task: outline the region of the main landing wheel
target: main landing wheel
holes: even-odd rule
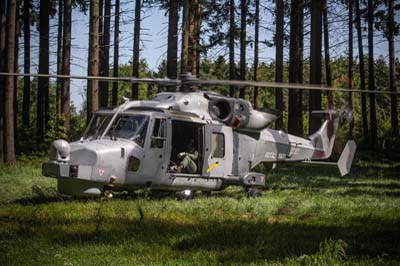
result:
[[[248,195],[248,197],[254,198],[261,197],[262,193],[261,190],[255,187],[246,187],[246,191]]]
[[[196,194],[196,191],[192,190],[185,190],[177,192],[177,198],[181,200],[189,200],[194,198]]]

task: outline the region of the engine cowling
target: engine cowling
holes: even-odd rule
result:
[[[238,129],[250,131],[257,131],[261,130],[265,128],[274,121],[280,116],[280,112],[275,110],[266,109],[260,110],[254,110],[252,106],[248,101],[241,99],[237,99],[229,97],[221,96],[222,95],[205,94],[205,96],[209,101],[209,113],[212,118],[221,122],[226,125],[234,127]]]

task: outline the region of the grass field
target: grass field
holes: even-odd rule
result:
[[[286,167],[268,174],[269,186],[264,190],[262,198],[249,198],[238,188],[231,188],[208,197],[201,195],[190,201],[178,201],[172,197],[153,199],[142,191],[134,198],[122,193],[110,201],[100,200],[81,200],[58,197],[55,189],[56,181],[41,176],[39,160],[23,160],[15,169],[0,165],[0,265],[400,265],[400,163],[371,163],[358,161],[350,175],[344,178],[339,177],[335,169]],[[139,209],[144,213],[142,218]]]

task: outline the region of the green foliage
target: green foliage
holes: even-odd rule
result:
[[[376,94],[378,129],[378,137],[380,150],[391,153],[400,148],[396,138],[391,137],[390,108],[390,95]],[[224,57],[221,56],[214,60],[207,59],[201,60],[200,71],[200,77],[206,79],[229,79],[229,67]],[[362,132],[361,101],[361,93],[353,93],[354,127],[352,137],[360,144],[360,148],[365,149],[369,149],[369,137],[365,138]],[[349,82],[347,77],[348,65],[348,58],[343,56],[335,59],[331,63],[331,71],[333,87],[342,88],[348,88]],[[389,69],[385,58],[380,57],[375,60],[376,90],[387,91],[389,86]],[[258,106],[274,108],[275,104],[275,88],[259,88]],[[275,62],[263,63],[259,65],[259,81],[274,81],[275,73]],[[344,106],[349,105],[349,94],[345,92],[333,92],[333,108],[339,110]],[[304,135],[308,135],[308,91],[303,90],[303,115]],[[357,61],[354,61],[353,85],[355,89],[360,89],[360,77],[358,71],[359,67]],[[288,90],[283,90],[284,96],[284,103],[285,109],[281,110],[285,125],[287,121]],[[214,90],[227,96],[229,88],[225,86],[215,86],[201,89]],[[346,125],[340,129],[338,134],[341,139],[347,139],[349,136],[349,126]],[[245,98],[253,103],[253,88],[247,88]],[[307,83],[308,77],[308,61],[304,61],[304,68],[305,70],[303,74],[305,83]],[[247,80],[253,80],[253,65],[247,68]],[[322,109],[325,109],[327,105],[327,94],[322,92]],[[284,82],[288,82],[287,71],[288,65],[284,64],[285,71]],[[396,67],[400,70],[400,62],[396,60]],[[367,95],[367,108],[369,103]],[[388,145],[388,143],[396,145]],[[365,62],[368,59],[364,58]]]
[[[31,83],[31,94],[30,113],[31,123],[30,127],[23,125],[21,115],[18,116],[18,129],[19,153],[28,154],[35,154],[39,152],[46,152],[51,141],[57,138],[64,138],[68,140],[76,140],[80,138],[86,126],[86,105],[79,113],[72,103],[71,110],[71,129],[68,133],[63,126],[63,117],[51,115],[50,127],[47,131],[45,143],[36,144],[36,113],[37,79],[33,79]],[[376,95],[378,128],[378,137],[380,150],[392,155],[394,159],[400,147],[399,137],[391,137],[390,110],[390,97],[386,95]],[[215,60],[207,59],[201,60],[200,71],[200,77],[207,79],[229,79],[229,66],[224,57],[220,56]],[[353,137],[359,143],[359,148],[369,150],[369,138],[362,135],[361,102],[361,94],[353,93],[354,121]],[[344,88],[348,87],[347,73],[348,61],[347,57],[339,57],[331,62],[333,87]],[[388,82],[389,71],[387,63],[382,56],[375,60],[376,90],[388,91]],[[258,106],[271,108],[275,108],[275,88],[259,88]],[[143,59],[140,63],[140,77],[166,77],[166,66],[165,61],[161,63],[156,74],[149,70],[147,62]],[[259,81],[274,81],[275,71],[275,63],[271,62],[259,64]],[[139,84],[139,99],[149,99],[163,88],[149,87],[144,84]],[[338,109],[348,104],[348,93],[333,92],[333,108]],[[303,122],[305,135],[308,135],[308,92],[303,90]],[[122,96],[131,98],[132,84],[124,82],[119,82],[119,103],[122,103]],[[55,114],[55,84],[50,83],[50,113]],[[119,71],[121,77],[130,77],[132,72],[132,64],[121,65]],[[283,90],[285,108],[282,112],[284,123],[287,124],[288,90]],[[202,88],[219,92],[226,95],[229,89],[225,86],[216,86],[212,87]],[[360,85],[359,72],[355,70],[353,80],[354,89],[359,89]],[[348,126],[341,128],[338,134],[341,139],[348,139]],[[253,88],[247,88],[245,98],[253,102]],[[251,81],[253,74],[253,65],[247,68],[247,79]],[[22,106],[23,89],[19,89],[18,100],[18,105]],[[327,97],[323,92],[322,103],[322,108],[326,107]],[[287,82],[287,64],[285,64],[284,81]],[[23,79],[19,79],[19,88],[23,88]],[[304,79],[306,83],[309,75],[305,70]],[[397,59],[396,67],[400,73],[400,63]],[[358,70],[358,62],[354,61],[354,69]],[[110,96],[113,84],[109,83]],[[303,68],[308,69],[306,60]]]
[[[310,255],[304,255],[299,257],[299,261],[300,261],[302,265],[312,266],[313,265],[317,266],[326,265],[343,265],[346,258],[346,249],[348,246],[345,241],[338,239],[340,240],[326,240],[320,244],[320,249],[316,254]]]
[[[120,83],[119,84],[119,97],[118,101],[120,105],[123,102],[122,97],[124,97],[131,98],[132,92],[132,83],[122,82]],[[153,73],[149,70],[148,64],[145,59],[141,59],[140,61],[139,68],[139,78],[151,78]],[[129,63],[118,67],[120,68],[119,69],[119,76],[122,77],[132,77],[132,65],[133,64]],[[147,99],[149,98],[148,91],[148,86],[145,84],[139,84],[139,99]],[[110,88],[110,94],[108,95],[111,95],[111,90],[112,86],[110,82],[109,90]],[[112,71],[109,72],[112,73]]]
[[[46,132],[45,141],[45,145],[44,149],[48,148],[50,143],[54,140],[59,139],[68,139],[68,133],[65,127],[64,126],[64,117],[61,115],[55,115],[50,119],[49,124],[49,128]]]

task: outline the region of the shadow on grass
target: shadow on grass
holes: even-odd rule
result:
[[[60,202],[71,201],[70,199],[64,198],[57,196],[51,196],[47,197],[39,196],[32,196],[34,197],[26,198],[22,198],[14,201],[13,203],[15,203],[20,204],[24,206],[29,205],[36,205],[52,203],[56,202]]]
[[[394,191],[400,189],[400,167],[385,168],[373,167],[376,169],[371,169],[368,167],[357,167],[353,169],[353,173],[348,176],[342,177],[334,170],[327,168],[307,168],[303,166],[291,166],[287,166],[269,174],[268,179],[269,177],[269,186],[275,190],[290,190],[302,188],[325,189],[348,188],[354,191],[359,190],[360,192],[371,193],[371,189],[377,190],[371,194],[375,195],[381,194],[378,190],[393,190],[382,192],[388,195],[397,196],[399,195],[398,191]]]
[[[191,252],[218,252],[218,261],[222,263],[237,262],[246,263],[258,260],[270,259],[271,260],[317,253],[321,243],[327,239],[335,240],[342,239],[350,246],[346,250],[348,255],[356,257],[366,256],[375,257],[384,255],[397,260],[400,256],[400,222],[393,220],[379,220],[368,217],[354,219],[350,225],[344,227],[331,225],[312,225],[300,222],[292,224],[280,220],[271,223],[267,220],[252,221],[248,220],[199,220],[192,224],[157,218],[145,218],[141,223],[134,219],[109,217],[105,217],[100,220],[100,224],[95,228],[96,219],[79,219],[68,221],[69,226],[65,226],[64,221],[59,226],[56,221],[35,226],[33,231],[26,230],[19,236],[27,239],[36,237],[35,233],[46,232],[41,236],[56,244],[67,247],[89,244],[98,244],[116,246],[123,245],[125,249],[132,249],[131,252],[136,252],[137,245],[144,247],[144,253],[156,252],[156,248],[163,247],[178,253],[187,254]]]

